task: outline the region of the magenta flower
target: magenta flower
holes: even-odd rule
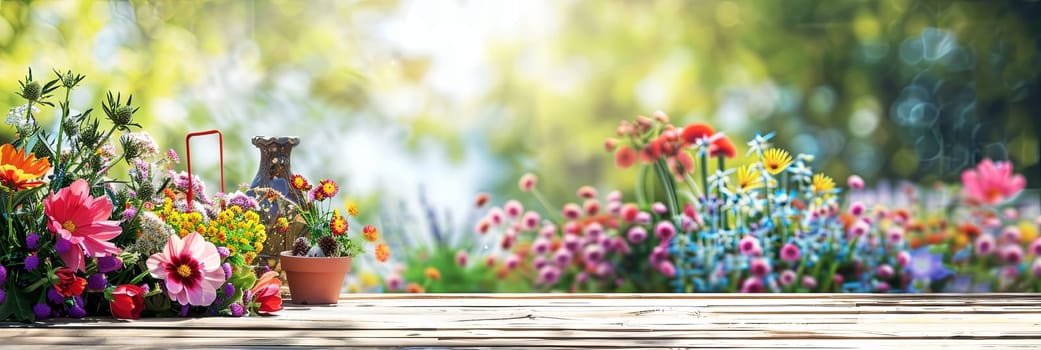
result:
[[[973,203],[991,205],[997,204],[1015,195],[1026,186],[1025,178],[1021,175],[1012,173],[1012,166],[1010,162],[993,162],[989,159],[985,159],[974,169],[965,170],[961,175],[962,181],[964,187],[963,192],[967,200]]]
[[[96,198],[90,196],[90,187],[85,180],[79,179],[70,185],[47,197],[44,201],[44,211],[47,216],[48,229],[70,244],[69,248],[60,254],[65,266],[80,271],[85,271],[84,256],[101,257],[122,253],[121,249],[108,241],[118,236],[122,231],[118,221],[107,220],[112,213],[113,205],[108,198],[104,196]]]
[[[787,262],[793,262],[798,261],[801,256],[801,253],[799,249],[795,244],[791,243],[786,243],[781,249],[781,259]]]
[[[224,285],[225,277],[221,265],[219,253],[213,244],[205,241],[201,235],[193,232],[186,236],[183,240],[175,235],[171,236],[164,250],[151,256],[146,263],[150,273],[155,278],[165,280],[165,285],[170,298],[183,305],[193,305],[202,306],[211,304],[216,299],[216,289]]]

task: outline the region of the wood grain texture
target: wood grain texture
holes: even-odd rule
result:
[[[80,320],[53,320],[31,324],[4,324],[0,331],[0,346],[34,348],[72,345],[124,348],[386,347],[631,348],[853,349],[1000,348],[1029,349],[1041,348],[1041,294],[947,294],[919,295],[821,294],[757,295],[711,294],[429,294],[419,295],[344,295],[336,306],[289,305],[276,316],[241,318],[170,318],[123,321],[105,318]]]

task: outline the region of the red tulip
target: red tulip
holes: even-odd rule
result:
[[[116,287],[112,294],[113,299],[110,303],[111,314],[115,317],[121,319],[139,319],[142,311],[144,310],[144,290],[139,286],[128,284],[124,284]]]
[[[86,279],[76,276],[74,270],[67,268],[61,268],[54,273],[58,276],[58,281],[54,286],[56,291],[63,296],[68,297],[77,296],[81,295],[85,288],[87,283]]]
[[[252,289],[255,302],[259,304],[259,312],[263,312],[268,313],[282,310],[282,300],[280,292],[281,286],[281,281],[277,278],[277,272],[271,271],[263,275]]]

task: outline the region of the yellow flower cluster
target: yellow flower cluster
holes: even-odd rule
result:
[[[263,250],[263,246],[267,238],[265,227],[260,221],[260,217],[255,211],[244,211],[238,206],[232,206],[220,212],[215,220],[210,221],[201,236],[218,246],[223,246],[230,250],[232,256],[241,254],[247,264],[251,264],[259,252]]]
[[[193,232],[197,232],[210,242],[218,246],[224,246],[231,252],[231,256],[241,255],[247,264],[251,264],[256,257],[258,253],[262,251],[267,238],[265,226],[260,222],[260,217],[255,211],[244,211],[240,206],[231,206],[219,212],[215,220],[206,220],[200,212],[185,213],[174,208],[171,198],[167,198],[158,215],[182,238]]]

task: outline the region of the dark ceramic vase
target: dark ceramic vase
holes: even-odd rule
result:
[[[295,203],[300,203],[303,199],[303,193],[292,187],[290,182],[293,174],[291,170],[291,156],[293,148],[300,142],[298,137],[275,137],[257,136],[252,139],[252,144],[260,150],[260,163],[256,174],[250,186],[251,189],[260,188],[269,188],[278,192],[286,198]],[[288,208],[286,204],[268,200],[250,190],[250,192],[266,210],[261,213],[264,224],[268,227],[273,227],[278,217],[284,215]],[[268,236],[263,255],[269,257],[276,256],[277,252],[290,249],[294,238],[268,229]]]

